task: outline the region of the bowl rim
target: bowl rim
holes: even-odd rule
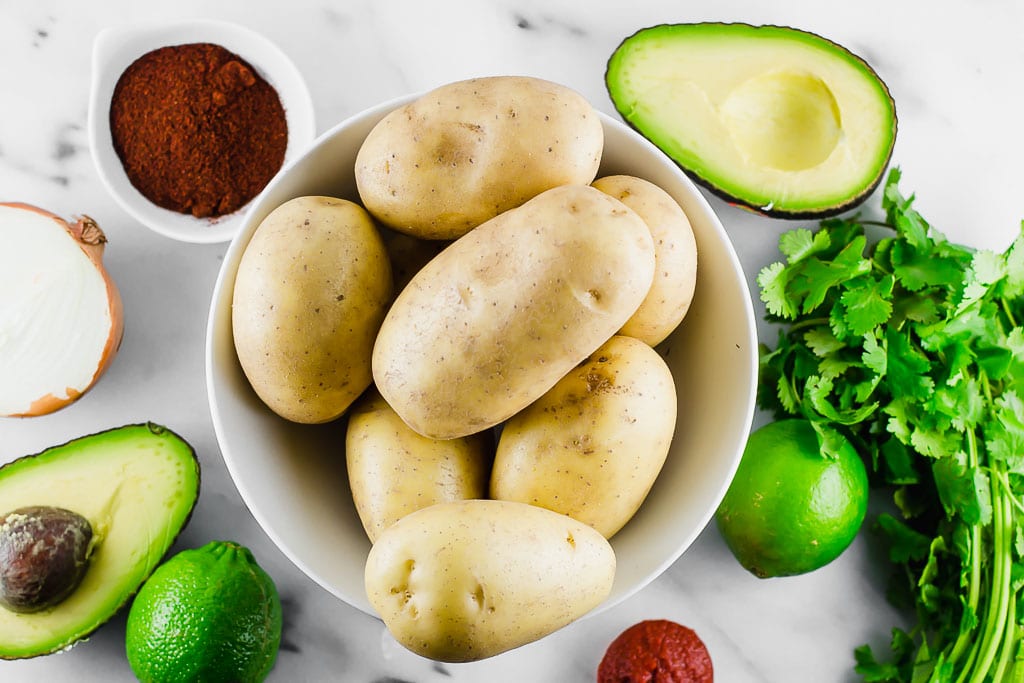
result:
[[[257,31],[237,23],[212,19],[194,19],[171,22],[148,21],[107,27],[97,33],[92,43],[90,84],[87,108],[87,136],[95,169],[102,183],[118,205],[132,218],[154,232],[179,241],[201,244],[226,242],[232,239],[242,224],[247,210],[259,195],[231,214],[208,218],[197,218],[157,206],[144,196],[131,184],[112,145],[109,123],[109,105],[116,82],[131,63],[148,52],[166,46],[203,42],[218,44],[241,56],[266,80],[275,88],[284,108],[288,130],[288,140],[285,158],[279,173],[289,161],[302,155],[316,136],[315,108],[308,86],[297,66],[279,46]]]
[[[380,619],[364,595],[352,595],[334,585],[298,555],[263,512],[244,482],[235,453],[231,452],[217,399],[216,372],[216,338],[218,318],[222,314],[217,304],[233,290],[233,281],[241,255],[262,219],[274,207],[264,207],[261,198],[256,198],[246,212],[242,227],[233,238],[224,256],[212,294],[208,320],[205,358],[208,401],[215,432],[223,459],[236,488],[259,525],[279,550],[310,579],[342,601],[369,615]],[[749,391],[742,406],[736,405],[737,416],[743,430],[738,442],[742,444],[751,428],[755,412],[758,367],[757,332],[755,313],[741,262],[726,230],[701,189],[656,146],[622,121],[598,110],[602,123],[663,158],[666,170],[687,189],[695,206],[703,213],[728,256],[731,277],[741,283],[744,292],[742,317],[747,346],[745,359],[750,369],[744,380]],[[583,617],[596,615],[621,603],[647,586],[674,564],[692,544],[711,520],[738,467],[742,451],[741,447],[736,449],[728,466],[728,474],[710,495],[715,503],[704,510],[699,521],[674,549],[625,589],[612,594]],[[286,181],[286,172],[342,130],[374,117],[379,119],[388,112],[423,95],[423,91],[389,99],[350,115],[319,135],[303,154],[292,161],[266,188],[267,195]]]

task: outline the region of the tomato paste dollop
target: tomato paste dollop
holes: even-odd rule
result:
[[[669,620],[645,620],[626,629],[610,644],[598,668],[597,683],[713,683],[713,669],[710,654],[703,642],[694,630]]]

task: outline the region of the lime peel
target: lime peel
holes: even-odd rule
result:
[[[131,668],[140,681],[238,681],[242,683],[257,683],[265,679],[275,663],[281,640],[282,616],[280,598],[272,578],[261,568],[248,548],[229,541],[213,541],[202,547],[181,551],[159,566],[137,595],[130,609],[126,629],[126,651]]]

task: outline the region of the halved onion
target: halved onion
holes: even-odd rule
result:
[[[93,220],[84,215],[72,224],[47,211],[22,203],[0,203],[0,390],[0,415],[22,417],[48,414],[72,402],[92,387],[110,364],[120,344],[123,332],[123,308],[118,289],[101,263],[106,236]]]

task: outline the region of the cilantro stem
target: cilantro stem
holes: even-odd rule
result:
[[[1006,317],[1009,324],[1009,328],[1013,328],[1017,326],[1012,310],[1008,301],[1006,298],[1000,298],[999,301],[1004,314]]]
[[[870,226],[883,227],[892,230],[897,229],[893,225],[887,222],[883,221],[871,220],[865,219],[861,219],[858,221],[861,225]]]
[[[1010,598],[1010,565],[1012,561],[1009,528],[1012,523],[1011,511],[1004,501],[997,483],[991,482],[993,514],[992,520],[993,548],[993,568],[990,601],[981,640],[982,646],[970,682],[979,683],[986,679],[1003,637]],[[992,469],[997,470],[998,464],[993,462]]]
[[[815,327],[821,325],[828,325],[829,321],[828,318],[821,317],[823,318],[810,318],[793,322],[788,329],[791,331],[796,331],[808,327]]]
[[[966,608],[976,613],[980,598],[981,578],[981,527],[977,524],[970,526],[970,546],[968,550],[970,557],[970,573],[968,581],[968,596]],[[971,643],[971,631],[961,631],[958,635],[950,654],[949,661],[954,665],[963,655],[965,650]],[[978,463],[978,452],[976,435],[973,430],[966,430],[968,464],[972,467],[976,467]],[[962,676],[957,680],[964,680]]]
[[[975,639],[972,644],[971,652],[965,665],[957,679],[956,683],[963,683],[966,679],[967,675],[972,671],[975,662],[977,658],[981,643],[980,639]]]
[[[1008,667],[1012,658],[1015,656],[1015,644],[1019,635],[1016,629],[1016,600],[1009,600],[1007,616],[1005,623],[1003,640],[1000,646],[1000,655],[993,676],[993,681],[1004,681]]]
[[[1024,506],[1012,491],[1008,477],[1005,472],[994,473],[992,474],[996,476],[1005,494],[1007,499],[1019,513],[1024,514]]]

